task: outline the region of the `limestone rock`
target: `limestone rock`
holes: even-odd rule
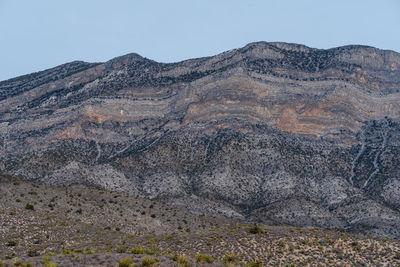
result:
[[[151,198],[158,198],[198,213],[247,218],[269,222],[322,227],[400,237],[400,54],[365,46],[348,46],[322,50],[295,44],[258,42],[214,56],[168,64],[160,63],[132,54],[116,58],[104,63],[73,62],[40,72],[0,82],[0,171],[51,184],[64,185],[79,183]]]

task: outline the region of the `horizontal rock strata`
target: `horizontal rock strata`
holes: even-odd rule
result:
[[[144,197],[161,199],[200,214],[213,214],[267,222],[314,226],[400,237],[400,54],[359,45],[320,50],[294,44],[259,42],[214,56],[168,64],[159,63],[132,53],[103,63],[72,62],[52,69],[0,82],[0,172],[57,185],[84,184]]]

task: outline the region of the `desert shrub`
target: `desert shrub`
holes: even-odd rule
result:
[[[146,257],[142,259],[142,266],[152,266],[158,262],[159,261],[156,257],[156,259],[151,257]]]
[[[22,264],[22,263],[21,259],[17,258],[15,258],[12,260],[12,264],[15,266],[21,266]]]
[[[141,246],[137,247],[136,247],[132,249],[131,253],[134,254],[144,254],[144,248]]]
[[[236,263],[238,259],[236,255],[233,253],[226,253],[223,259],[223,261],[225,264],[232,263]]]
[[[250,227],[248,231],[249,231],[249,233],[253,234],[257,234],[265,232],[256,224],[255,224],[251,227]]]
[[[31,257],[39,256],[40,255],[37,251],[33,250],[29,250],[28,252],[28,256]]]
[[[199,254],[201,253],[197,254],[195,259],[196,263],[206,262],[208,263],[212,263],[213,261],[213,259],[211,255],[205,254]]]
[[[352,241],[350,245],[354,247],[358,246],[359,245],[357,241],[353,241],[353,243]]]
[[[150,249],[146,249],[145,248],[144,253],[148,255],[152,255],[159,254],[154,250]]]
[[[25,209],[30,210],[34,210],[34,206],[31,204],[27,203],[25,207]]]
[[[177,256],[176,262],[180,264],[180,265],[187,266],[189,265],[187,258],[183,255],[178,255],[178,258]]]
[[[119,267],[132,267],[134,266],[133,261],[130,257],[127,257],[119,261]]]
[[[53,252],[48,252],[44,255],[49,256],[56,256],[57,254]]]
[[[248,267],[262,267],[263,265],[263,263],[261,259],[253,259],[250,263],[245,266]]]
[[[72,255],[75,253],[73,251],[65,249],[63,249],[61,253],[64,255]]]
[[[96,252],[94,250],[90,249],[85,249],[87,250],[83,251],[83,254],[90,255],[90,254],[94,254]]]
[[[180,264],[186,264],[188,263],[186,258],[185,255],[179,255],[178,253],[174,253],[176,254],[172,255],[171,259],[174,261],[175,261]]]
[[[127,245],[121,245],[119,246],[118,246],[116,250],[118,253],[122,253],[126,252],[127,247],[125,246]]]
[[[9,240],[11,241],[8,241],[6,245],[9,247],[16,246],[17,244],[17,242],[13,240]]]
[[[57,265],[54,261],[53,263],[48,256],[45,256],[43,259],[43,267],[57,267]]]
[[[151,234],[146,234],[145,237],[147,239],[152,239],[153,237],[153,235]]]

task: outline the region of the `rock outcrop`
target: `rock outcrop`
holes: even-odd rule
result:
[[[159,63],[132,53],[103,63],[72,62],[52,69],[0,82],[0,171],[55,185],[84,184],[127,193],[142,197],[161,199],[194,212],[305,226],[314,226],[400,237],[400,53],[363,46],[348,46],[324,50],[293,44],[259,42],[214,56],[169,64]]]

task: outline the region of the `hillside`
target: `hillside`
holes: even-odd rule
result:
[[[306,228],[260,224],[256,226],[242,221],[193,215],[160,202],[137,198],[123,194],[80,186],[58,187],[24,181],[16,177],[0,176],[0,226],[0,265],[18,263],[25,264],[30,263],[34,266],[50,266],[49,263],[56,263],[60,266],[118,266],[120,261],[128,257],[139,266],[143,265],[143,259],[152,259],[162,266],[225,266],[224,264],[255,266],[284,266],[318,264],[334,266],[357,265],[388,265],[395,266],[400,263],[400,241],[370,236],[362,236],[314,228]]]
[[[0,172],[52,185],[67,186],[79,184],[164,202],[199,215],[220,216],[266,223],[319,227],[400,238],[400,123],[400,54],[365,46],[347,46],[324,50],[315,49],[295,44],[258,42],[214,56],[169,64],[155,62],[133,53],[101,63],[72,62],[44,71],[0,82]]]

